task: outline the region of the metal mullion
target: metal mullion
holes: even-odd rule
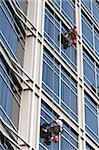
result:
[[[97,111],[98,119],[98,142],[99,140],[99,105],[97,105],[97,109],[98,113]]]
[[[54,7],[59,7],[58,8],[60,11],[60,5],[54,0],[54,5],[53,3]],[[55,5],[56,5],[57,6],[55,6]]]
[[[58,67],[60,67],[59,70],[60,68],[59,73],[59,104],[61,107],[61,95],[62,91],[61,90],[61,65]]]
[[[97,93],[99,91],[98,88],[99,90],[98,79],[97,78],[99,78],[99,73],[98,74],[99,70],[97,64],[96,66],[96,83]],[[97,76],[98,76],[98,77],[97,77]]]
[[[95,87],[97,92],[97,85],[98,87],[97,82],[97,71],[96,62],[94,60],[95,72]]]
[[[61,86],[61,65],[59,65],[59,104],[61,107],[61,91],[62,93]],[[61,132],[59,135],[60,140],[59,141],[59,145],[58,146],[59,150],[61,150]],[[61,21],[60,23],[60,40],[61,38]],[[60,54],[61,52],[61,39],[60,41]]]

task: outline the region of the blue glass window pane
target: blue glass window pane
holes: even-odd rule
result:
[[[3,81],[1,75],[0,76],[0,106],[2,101],[1,100],[2,91],[2,87]]]
[[[99,23],[99,2],[96,2],[95,0],[93,1],[92,2],[93,14],[93,15],[97,20]]]
[[[97,66],[97,72],[96,70],[97,74],[97,89],[99,93],[99,66]]]
[[[45,150],[47,149],[43,148],[40,144],[39,149],[40,150]]]
[[[91,109],[92,110],[97,114],[97,110],[96,112],[97,108],[97,105],[95,101],[85,92],[85,101],[86,103]]]
[[[71,54],[70,55],[71,51],[69,47],[66,49],[64,49],[65,52],[68,57],[70,58]]]
[[[7,87],[4,81],[3,82],[2,87],[3,85],[2,90],[2,100],[1,104],[4,110],[5,110],[6,102],[7,91]]]
[[[11,118],[14,124],[17,128],[18,130],[19,117],[20,107],[14,96],[12,98],[12,111]]]
[[[94,32],[95,47],[96,53],[97,53],[99,57],[99,33],[96,29]]]
[[[2,10],[0,15],[2,19],[0,20],[1,24],[0,22],[1,26],[0,29],[1,27],[1,31],[5,37],[8,42],[10,38],[10,32],[11,26],[6,16]]]
[[[71,130],[70,131],[71,135],[76,139],[74,140],[78,140],[78,136],[76,132],[71,128],[70,127]]]
[[[85,110],[85,119],[86,123],[91,130],[97,135],[98,135],[98,120],[96,116],[86,107]]]
[[[43,72],[44,70],[43,74],[43,78],[46,84],[51,88],[52,88],[53,82],[53,72],[44,62],[43,67]]]
[[[74,113],[77,114],[77,97],[71,90],[71,108]]]
[[[99,55],[99,41],[98,37],[95,37],[95,48],[98,55]]]
[[[51,70],[48,66],[47,68],[47,83],[50,88],[53,89],[53,73],[52,68]]]
[[[71,47],[71,59],[72,61],[76,66],[77,62],[76,63],[77,60],[76,53],[76,49],[73,47]]]
[[[67,77],[66,74],[61,74],[62,79],[65,81],[65,84],[66,82],[69,87],[70,85],[70,83],[68,75]]]
[[[62,3],[62,8],[66,14],[67,18],[69,16],[70,19],[74,22],[75,22],[75,15],[74,6],[71,1],[63,0]]]
[[[60,0],[53,0],[59,5],[60,5]]]
[[[91,11],[91,0],[82,0],[82,1],[89,10]]]
[[[59,96],[59,78],[54,72],[54,87],[53,91]]]
[[[7,113],[10,118],[12,114],[12,94],[10,90],[8,88],[7,92],[6,105],[6,113]]]
[[[94,70],[90,67],[86,61],[84,61],[84,74],[93,86],[95,86],[95,74]]]
[[[43,64],[43,72],[42,79],[46,84],[47,78],[46,80],[47,74],[47,68],[46,70],[47,66],[44,62]]]
[[[45,16],[45,26],[44,24],[45,29],[44,29],[47,34],[54,40],[54,24],[48,19],[49,18]]]
[[[62,135],[66,136],[64,137],[69,140],[70,136],[68,132],[66,132],[63,128]]]
[[[52,67],[51,63],[52,65],[53,64],[52,61],[53,61],[53,57],[51,53],[49,52],[48,51],[44,46],[44,54],[46,54],[47,58],[46,56],[47,59],[45,60],[49,63],[49,59],[50,61],[51,64],[50,64]]]
[[[46,3],[45,14],[47,14],[52,21],[53,23],[54,19],[54,12]]]
[[[62,82],[61,83],[61,98],[65,104],[69,106],[70,96],[70,90],[68,86]]]
[[[17,83],[16,78],[15,79],[14,74],[12,75],[11,71],[9,74],[9,69],[7,65],[3,59],[1,60],[0,61],[0,73],[2,73],[2,79],[0,75],[0,78],[1,82],[0,83],[0,88],[3,88],[0,91],[0,95],[1,95],[0,99],[0,103],[2,107],[7,114],[9,118],[8,120],[8,118],[4,116],[4,118],[3,118],[6,122],[7,123],[12,127],[11,123],[10,123],[9,119],[11,119],[11,120],[18,130],[19,112],[20,105],[16,102],[15,95],[17,99],[18,96],[18,99],[16,100],[20,101],[20,99],[19,94],[17,97],[17,93],[15,92],[17,92],[13,86],[13,83],[15,87],[16,85],[17,90],[20,88]],[[2,68],[1,66],[2,64]],[[5,68],[5,72],[4,70]],[[11,82],[10,80],[11,78]]]
[[[17,36],[14,30],[12,29],[11,28],[10,39],[10,44],[13,51],[16,56],[17,43]]]
[[[86,96],[85,99],[86,105],[88,105],[92,111],[96,114],[97,114],[97,105],[93,106],[95,105],[91,102],[93,101],[90,101],[91,99],[90,100],[86,99]]]
[[[91,27],[89,26],[88,25],[85,19],[83,19],[82,22],[82,32],[85,37],[88,41],[91,46],[93,45],[93,36]],[[84,21],[83,22],[83,20],[84,20]],[[85,22],[86,22],[86,23],[85,24]]]
[[[61,138],[61,150],[63,150],[68,149],[69,150],[69,144],[64,138]]]
[[[59,47],[60,44],[60,40],[59,42],[58,38],[60,34],[60,30],[55,27],[55,42]]]

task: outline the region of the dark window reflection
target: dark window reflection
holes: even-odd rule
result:
[[[19,82],[15,76],[11,71],[3,58],[1,59],[0,60],[0,104],[2,107],[2,109],[1,108],[0,113],[2,117],[8,124],[12,126],[11,124],[13,124],[18,130],[19,114],[20,106],[20,102],[21,96],[20,98],[21,91],[21,87]],[[2,111],[3,108],[4,111]],[[6,115],[7,113],[7,117]]]
[[[15,21],[13,17],[13,20],[12,17],[10,15],[11,12],[13,14],[11,15],[16,14],[14,13],[13,13],[10,5],[8,5],[9,3],[8,1],[7,4],[7,6],[9,9],[10,10],[6,9],[5,5],[4,4],[2,4],[6,2],[2,1],[0,11],[0,17],[2,18],[0,22],[0,27],[2,38],[1,38],[3,42],[7,48],[7,49],[10,53],[12,57],[14,53],[15,57],[16,56],[21,65],[22,66],[23,66],[24,50],[24,37],[25,39],[24,34],[24,32],[22,28],[22,25],[20,25],[21,23],[20,24],[19,19],[15,18]],[[10,52],[9,50],[8,46],[9,48],[10,46]],[[12,16],[14,17],[16,15]]]

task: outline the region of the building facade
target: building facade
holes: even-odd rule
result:
[[[74,150],[98,150],[99,146],[99,4],[98,0],[0,0],[0,150]],[[62,117],[63,126],[63,130],[59,137],[59,142],[51,141],[50,145],[46,144],[41,136],[40,131],[41,126],[45,124],[49,124],[58,117]],[[76,24],[78,35],[77,40],[77,44],[69,47],[65,49],[61,42],[62,36],[66,34]]]

